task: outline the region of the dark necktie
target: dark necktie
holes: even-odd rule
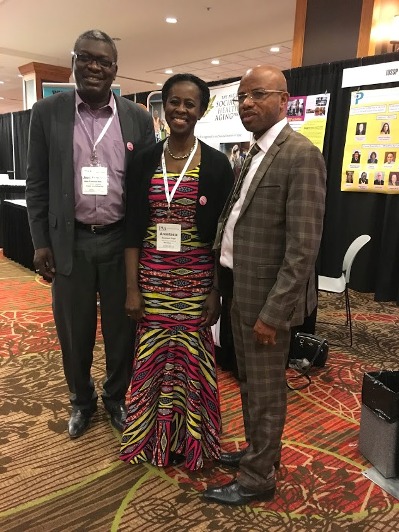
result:
[[[218,228],[213,249],[220,249],[225,227],[234,205],[239,198],[244,180],[247,174],[253,157],[260,151],[260,147],[255,143],[251,148],[246,157],[239,176],[227,201],[218,222]]]

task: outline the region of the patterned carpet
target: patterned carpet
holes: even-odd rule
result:
[[[112,428],[104,410],[100,406],[90,429],[84,437],[71,442],[66,433],[69,405],[62,370],[60,353],[51,312],[49,286],[28,270],[0,256],[0,470],[1,474],[0,531],[133,531],[138,532],[233,531],[237,532],[290,531],[393,531],[399,529],[399,502],[361,475],[370,465],[360,454],[357,446],[360,420],[361,386],[364,372],[376,368],[397,369],[399,310],[393,303],[375,303],[371,294],[351,293],[354,323],[354,348],[331,347],[327,366],[313,374],[311,386],[302,392],[289,392],[288,417],[283,439],[282,466],[278,474],[278,487],[274,501],[236,509],[205,504],[198,493],[208,484],[231,479],[232,472],[209,462],[201,473],[189,473],[182,468],[172,467],[161,470],[148,465],[129,466],[117,460],[119,435]],[[220,371],[223,423],[223,448],[236,450],[243,442],[243,428],[237,384],[231,374]],[[342,303],[335,296],[323,295],[320,302],[319,319],[329,325],[319,325],[318,333],[337,343],[348,342]],[[94,376],[99,390],[103,374],[103,348],[100,341],[95,352]]]

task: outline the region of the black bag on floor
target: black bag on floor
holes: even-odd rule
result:
[[[290,358],[288,362],[288,367],[295,370],[300,374],[296,377],[305,377],[307,381],[306,383],[298,388],[294,388],[287,382],[288,389],[297,390],[303,389],[309,385],[311,381],[310,377],[308,374],[312,367],[324,367],[328,356],[329,346],[327,340],[314,335],[300,332],[297,332],[294,337],[292,348],[292,354],[294,358]]]

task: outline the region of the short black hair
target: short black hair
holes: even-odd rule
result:
[[[100,30],[95,29],[86,31],[79,36],[75,42],[74,47],[74,53],[79,46],[81,41],[86,39],[91,40],[103,41],[109,45],[112,49],[114,57],[113,56],[114,61],[117,61],[118,55],[117,49],[114,41],[109,35],[104,32]]]
[[[205,112],[208,106],[210,97],[210,93],[209,88],[205,81],[194,75],[189,73],[183,73],[181,74],[176,74],[170,77],[165,83],[162,88],[162,100],[164,107],[166,103],[168,96],[172,86],[177,83],[184,82],[190,82],[196,85],[199,90],[201,95],[200,99],[201,103],[201,111]]]

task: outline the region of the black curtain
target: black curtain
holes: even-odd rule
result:
[[[13,170],[12,140],[11,113],[8,113],[0,115],[0,173],[7,173],[7,171]]]
[[[298,68],[285,71],[288,82],[289,92],[296,96],[329,92],[331,96],[323,153],[325,157],[328,175],[325,223],[319,259],[319,274],[331,276],[340,276],[343,257],[350,243],[361,234],[370,234],[372,240],[359,253],[351,272],[351,287],[361,292],[375,292],[375,301],[396,301],[399,305],[399,195],[390,195],[370,193],[341,192],[341,170],[346,134],[347,121],[349,114],[351,92],[355,90],[371,90],[381,88],[395,87],[398,83],[345,88],[341,88],[343,69],[399,60],[399,53],[382,55]]]
[[[26,179],[27,152],[28,146],[29,123],[31,111],[27,110],[25,111],[17,112],[13,113],[14,131],[15,166],[14,173],[15,179]]]

